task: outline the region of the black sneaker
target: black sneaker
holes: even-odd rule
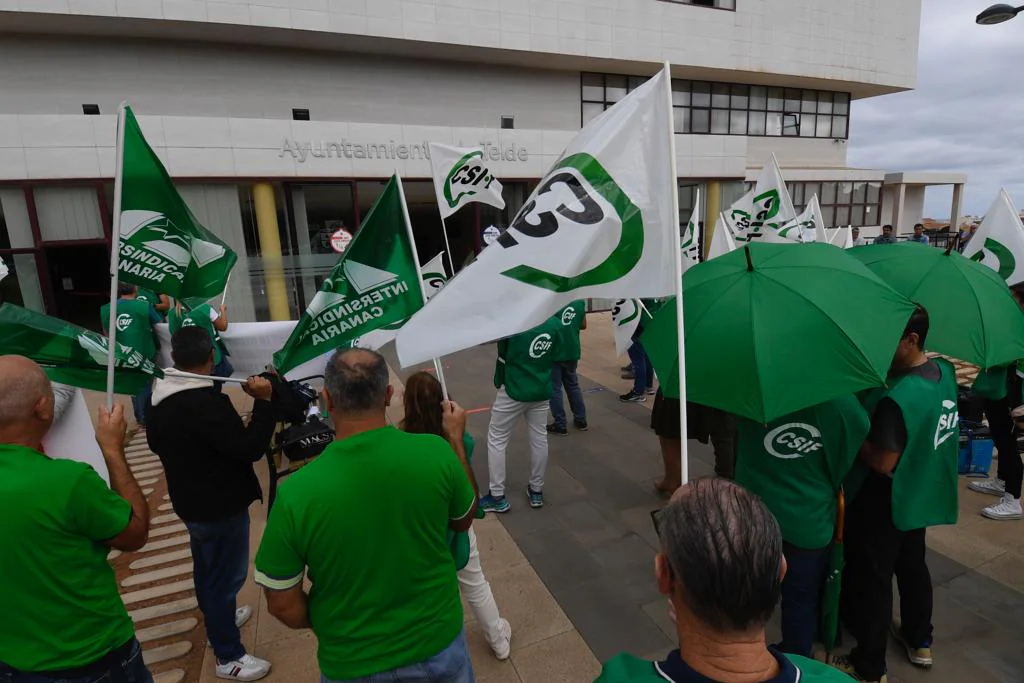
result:
[[[582,431],[588,431],[589,427],[588,423],[584,420],[574,420],[574,425],[577,430]]]
[[[555,434],[564,436],[568,436],[568,431],[566,427],[560,427],[554,423],[546,425],[546,429],[549,434]]]
[[[623,395],[618,396],[621,402],[628,402],[641,403],[647,401],[647,397],[642,393],[637,393],[631,390],[631,391]]]

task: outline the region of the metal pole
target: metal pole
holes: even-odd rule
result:
[[[108,323],[108,345],[106,398],[108,411],[113,409],[114,395],[116,327],[117,323],[118,258],[120,243],[120,231],[123,177],[123,167],[125,124],[127,103],[123,102],[119,105],[116,136],[116,151],[113,207],[112,216],[111,249],[109,269],[110,281],[110,297]]]

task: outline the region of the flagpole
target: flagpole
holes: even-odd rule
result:
[[[425,306],[427,301],[426,289],[423,281],[415,238],[413,233],[401,176],[396,168],[395,172],[405,224],[412,252],[423,303]],[[448,393],[442,365],[439,358],[434,357],[433,361],[436,373],[441,385],[444,398],[448,400]],[[444,236],[447,244],[447,235]],[[451,256],[449,252],[449,260]]]
[[[451,269],[449,277],[454,277],[455,273],[453,255],[450,247],[445,218],[442,216],[441,220],[445,249],[448,256],[449,264]]]
[[[243,379],[230,377],[218,377],[207,375],[202,375],[178,370],[174,368],[168,368],[163,370],[165,378],[170,379],[192,379],[207,380],[217,382],[244,384],[248,383],[248,378]]]
[[[127,103],[122,102],[119,107],[117,120],[115,173],[111,236],[110,273],[110,297],[108,323],[108,344],[106,402],[108,411],[113,409],[115,370],[115,353],[118,288],[118,259],[120,244],[120,231],[123,177],[123,161],[126,111]]]
[[[225,285],[221,300],[220,306],[223,307],[225,304],[228,291],[228,287],[230,283],[230,279],[233,272],[233,269],[229,271],[225,281]]]
[[[666,103],[668,115],[668,126],[670,171],[673,187],[671,194],[672,218],[672,228],[677,246],[674,250],[675,254],[675,270],[678,353],[679,396],[681,454],[681,483],[685,484],[689,482],[688,461],[688,433],[686,413],[685,331],[683,305],[683,280],[682,250],[678,246],[679,203],[678,198],[678,175],[675,138],[670,63],[666,61],[663,68],[667,82],[666,93]]]

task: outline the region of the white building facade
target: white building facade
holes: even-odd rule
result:
[[[96,328],[107,285],[116,108],[122,100],[132,104],[145,134],[197,216],[236,250],[240,258],[227,298],[235,321],[296,318],[336,261],[329,237],[341,228],[354,230],[395,169],[403,174],[420,255],[426,260],[444,247],[425,148],[428,141],[483,147],[505,187],[506,211],[473,205],[447,220],[454,261],[462,264],[481,248],[483,229],[506,225],[576,130],[668,61],[672,63],[681,212],[687,219],[697,188],[706,200],[706,223],[737,198],[771,153],[776,153],[799,208],[818,193],[829,226],[875,226],[892,220],[883,210],[885,171],[846,168],[851,101],[911,89],[916,79],[921,0],[405,0],[0,0],[0,255],[13,271],[0,287],[4,299]]]

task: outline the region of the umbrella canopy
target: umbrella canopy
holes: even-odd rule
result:
[[[91,390],[106,391],[107,361],[107,338],[62,320],[31,311],[8,303],[0,305],[0,354],[26,356],[41,365],[51,381]],[[132,348],[119,343],[115,353],[115,393],[133,395],[139,393],[153,378],[162,378],[163,374],[154,364]]]
[[[927,309],[929,314],[930,328],[926,343],[928,349],[988,368],[1011,363],[1024,357],[1024,315],[1013,298],[1004,280],[994,271],[979,263],[973,262],[955,251],[925,248],[915,243],[901,243],[893,245],[872,245],[849,250],[849,254],[860,261],[900,293]]]
[[[848,393],[883,385],[898,343],[915,306],[845,252],[826,244],[780,245],[756,243],[690,268],[684,276],[684,299],[687,399],[766,424],[774,419]],[[661,379],[663,391],[669,396],[678,396],[677,318],[674,306],[665,305],[648,325],[641,341]]]

